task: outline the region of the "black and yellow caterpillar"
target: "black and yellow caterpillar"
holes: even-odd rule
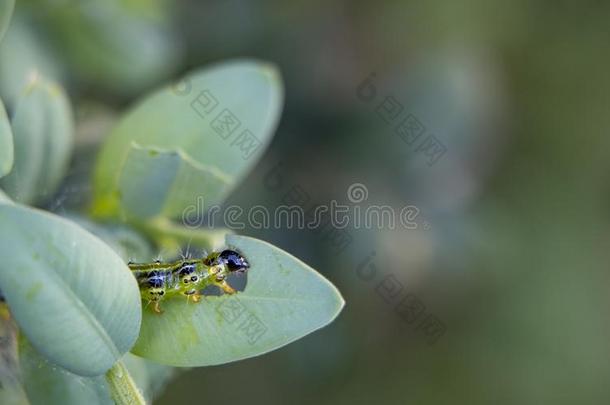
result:
[[[232,273],[244,274],[251,266],[242,255],[233,250],[223,250],[219,252],[214,252],[201,259],[188,259],[167,263],[159,261],[151,263],[127,263],[137,280],[142,298],[152,304],[152,309],[157,313],[161,313],[160,303],[164,300],[179,295],[186,296],[189,301],[200,302],[202,290],[211,285],[215,285],[221,288],[224,293],[233,295],[236,291],[226,282],[227,276]]]

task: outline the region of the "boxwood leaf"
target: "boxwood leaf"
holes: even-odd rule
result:
[[[8,174],[13,166],[14,156],[14,151],[13,136],[4,105],[0,99],[0,178]]]
[[[181,217],[186,207],[196,201],[202,190],[206,190],[206,197],[213,201],[217,201],[223,198],[228,189],[232,184],[233,178],[215,167],[208,167],[194,160],[181,150],[163,150],[158,148],[144,147],[134,143],[131,146],[120,177],[118,189],[122,205],[127,215],[139,218],[145,218],[160,215],[168,217]]]
[[[121,355],[129,350],[137,338],[141,319],[141,304],[137,283],[123,260],[100,240],[72,222],[48,213],[18,205],[0,204],[0,254],[3,259],[0,268],[0,287],[19,327],[35,348],[52,362],[74,373],[85,376],[94,376],[105,373]]]
[[[127,209],[133,213],[133,206],[138,188],[133,193],[124,187],[134,187],[141,182],[148,190],[152,176],[143,169],[159,161],[170,173],[158,177],[156,184],[155,201],[148,194],[139,197],[147,200],[138,212],[143,216],[163,216],[177,218],[187,206],[197,203],[191,197],[196,193],[205,199],[206,206],[218,204],[248,172],[261,156],[270,139],[279,119],[283,94],[281,81],[275,68],[267,64],[254,61],[232,61],[194,72],[176,85],[166,87],[145,98],[123,117],[111,133],[101,150],[95,172],[93,214],[102,217],[117,217],[124,213],[121,203],[127,203]],[[216,180],[217,174],[228,180],[222,188]],[[156,148],[162,156],[145,155]],[[201,189],[186,184],[185,175],[196,185]],[[126,193],[130,194],[125,200],[121,197]]]
[[[129,226],[117,223],[100,223],[91,221],[87,218],[74,213],[67,213],[62,215],[66,218],[74,222],[86,230],[99,238],[116,252],[125,262],[132,261],[136,262],[149,261],[152,256],[152,248],[148,240]]]
[[[0,95],[9,109],[14,108],[16,102],[28,84],[33,72],[37,72],[44,77],[59,82],[66,76],[60,64],[48,43],[49,38],[39,30],[39,20],[29,14],[16,10],[11,20],[9,29],[0,44]]]
[[[26,339],[21,338],[19,346],[19,363],[23,384],[28,398],[32,404],[58,405],[69,404],[83,404],[114,405],[105,376],[85,377],[74,374],[51,363],[37,352]],[[127,369],[149,404],[154,398],[165,386],[169,381],[174,373],[174,368],[153,363],[128,353],[122,359]]]
[[[209,296],[197,304],[178,299],[171,299],[163,302],[164,314],[158,315],[149,310],[144,311],[140,337],[131,352],[160,363],[177,366],[202,366],[220,364],[259,355],[278,348],[304,336],[324,326],[333,320],[342,309],[344,302],[338,290],[327,280],[304,263],[280,249],[260,240],[242,236],[230,235],[227,239],[227,245],[240,251],[251,264],[245,290],[234,295]]]
[[[73,135],[72,118],[72,111],[66,96],[60,87],[34,75],[30,84],[16,104],[14,115],[12,119],[15,147],[14,167],[10,173],[0,181],[3,188],[15,201],[28,204],[39,202],[53,193],[57,188],[66,171],[72,150]]]
[[[88,377],[80,376],[58,367],[39,354],[26,339],[20,339],[19,350],[19,360],[23,383],[28,398],[31,404],[45,404],[49,405],[72,404],[98,404],[113,405],[104,376]]]
[[[103,91],[112,91],[124,94],[133,94],[167,76],[180,60],[181,54],[180,44],[170,26],[169,3],[157,1],[137,1],[109,0],[85,6],[81,1],[56,3],[42,2],[36,5],[36,11],[45,16],[49,30],[62,48],[62,54],[76,71],[78,77]]]

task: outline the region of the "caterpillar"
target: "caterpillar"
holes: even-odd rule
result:
[[[188,259],[165,263],[158,260],[152,263],[137,263],[129,262],[128,266],[137,280],[142,299],[152,303],[152,310],[156,313],[161,314],[160,302],[175,296],[187,296],[187,301],[200,302],[202,290],[211,285],[217,285],[225,294],[232,294],[236,292],[226,281],[227,276],[232,273],[243,274],[249,269],[250,265],[246,259],[239,253],[233,250],[223,250],[219,252],[213,252],[205,257],[198,259]]]

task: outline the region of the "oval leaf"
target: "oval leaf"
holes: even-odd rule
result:
[[[152,254],[152,250],[148,241],[140,234],[127,226],[116,223],[106,223],[104,224],[91,221],[84,217],[72,213],[61,215],[74,222],[86,230],[99,238],[112,249],[126,262],[130,261],[139,262],[149,260]]]
[[[103,374],[132,346],[138,334],[141,318],[141,303],[136,281],[121,258],[97,238],[71,222],[44,212],[17,205],[0,204],[0,254],[3,259],[0,268],[0,287],[16,321],[28,339],[38,351],[54,363],[76,374],[90,376]]]
[[[227,245],[241,252],[251,264],[246,290],[235,295],[210,296],[196,304],[179,299],[163,301],[164,314],[158,315],[148,310],[144,311],[140,337],[131,352],[160,363],[177,366],[202,366],[220,364],[259,355],[281,347],[324,326],[333,320],[342,309],[344,302],[338,290],[327,280],[304,263],[280,249],[262,241],[247,237],[232,235],[227,237]]]
[[[57,3],[41,2],[36,5],[36,11],[45,17],[47,27],[61,45],[62,54],[77,71],[79,78],[87,80],[88,84],[107,92],[112,91],[124,94],[132,94],[168,76],[180,58],[180,47],[170,27],[170,15],[164,2],[155,1],[135,2],[121,0],[97,2],[94,12],[82,6],[77,6],[73,3]]]
[[[14,156],[14,151],[13,136],[4,105],[0,99],[0,178],[8,174],[13,166]]]
[[[15,140],[15,161],[13,169],[10,174],[2,179],[0,183],[4,189],[15,201],[28,204],[36,203],[49,196],[56,190],[67,169],[72,149],[73,134],[71,109],[66,96],[61,88],[56,85],[34,77],[32,82],[18,102],[15,109],[12,124]]]
[[[84,404],[113,405],[104,376],[90,377],[85,377],[74,374],[52,364],[42,356],[24,339],[20,339],[19,350],[19,362],[25,391],[29,400],[33,404]]]
[[[100,217],[123,215],[120,198],[126,191],[124,186],[150,182],[151,175],[135,169],[149,166],[154,160],[164,160],[163,164],[170,167],[170,173],[157,179],[155,196],[161,203],[148,201],[141,215],[162,215],[175,218],[187,207],[197,202],[191,197],[196,193],[204,198],[207,207],[219,203],[248,172],[260,157],[269,141],[280,117],[283,93],[280,77],[275,68],[267,64],[253,61],[234,61],[190,74],[179,85],[164,88],[145,99],[126,115],[112,132],[102,149],[96,166],[93,213]],[[143,150],[162,150],[166,155],[148,159],[143,154]],[[184,181],[187,174],[192,183],[201,188],[196,188]],[[170,158],[168,153],[179,153],[182,158]],[[216,176],[222,176],[224,184],[218,184]],[[181,187],[188,190],[176,193]],[[134,152],[134,143],[140,148]],[[132,158],[136,163],[129,163]]]
[[[19,345],[19,362],[22,380],[28,398],[32,404],[101,404],[114,405],[105,376],[85,377],[74,374],[52,364],[37,352],[26,339],[21,338]],[[137,386],[142,392],[148,403],[152,403],[153,398],[158,395],[170,380],[174,372],[174,368],[153,363],[128,353],[122,360]]]
[[[223,198],[227,190],[232,184],[232,177],[213,167],[207,167],[193,160],[181,150],[171,151],[154,148],[145,148],[133,143],[122,171],[118,189],[122,207],[128,215],[137,218],[146,218],[160,214],[167,217],[178,217],[182,216],[186,207],[196,201],[202,190],[206,190],[206,196],[213,201],[217,201]]]
[[[48,42],[48,36],[44,36],[38,29],[39,25],[32,16],[16,11],[11,20],[10,27],[0,45],[0,94],[7,106],[13,108],[29,82],[32,74],[37,72],[46,78],[59,81],[65,76],[55,55],[50,49]]]

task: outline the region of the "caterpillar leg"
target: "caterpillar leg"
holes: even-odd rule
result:
[[[226,281],[227,280],[222,280],[222,281],[217,283],[218,286],[222,289],[224,293],[228,294],[232,294],[236,293],[236,290],[231,287]]]
[[[163,312],[160,307],[160,301],[156,300],[155,301],[151,301],[153,305],[152,304],[152,309],[155,313],[160,314],[164,313]]]
[[[197,290],[193,289],[194,290],[190,290],[183,293],[186,297],[187,299],[187,303],[192,300],[193,302],[197,303],[201,301],[201,298],[202,296]]]

